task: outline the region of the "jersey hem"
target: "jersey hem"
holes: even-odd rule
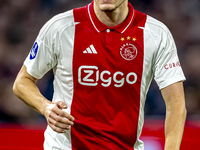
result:
[[[27,70],[28,73],[32,76],[37,79],[41,79],[42,77],[43,76],[36,74],[38,73],[34,73],[37,72],[32,69],[33,68],[28,67],[28,65],[25,60],[24,65],[26,66]]]
[[[159,88],[160,90],[170,85],[180,81],[185,81],[186,80],[185,76],[181,76],[183,75],[177,77],[172,80],[170,79],[171,80],[167,80],[160,85]]]

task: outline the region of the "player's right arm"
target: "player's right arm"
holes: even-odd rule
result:
[[[44,115],[46,119],[49,126],[55,131],[59,133],[63,133],[70,128],[70,125],[73,125],[74,118],[70,115],[61,109],[65,109],[68,107],[67,106],[64,102],[60,101],[56,103],[53,103],[46,99],[40,92],[36,84],[37,80],[37,79],[30,75],[27,71],[27,69],[25,65],[23,65],[19,73],[18,74],[13,86],[13,91],[19,99],[20,99],[26,104],[38,112]]]

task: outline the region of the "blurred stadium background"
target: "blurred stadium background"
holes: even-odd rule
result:
[[[0,149],[3,150],[26,150],[30,149],[33,150],[42,149],[43,133],[46,126],[46,122],[43,116],[35,112],[18,99],[15,96],[12,91],[12,86],[15,78],[31,48],[34,41],[42,25],[53,16],[57,14],[73,8],[83,6],[91,2],[91,0],[0,0]],[[187,79],[184,83],[187,109],[188,114],[181,150],[196,149],[200,149],[200,74],[200,0],[195,0],[128,0],[133,4],[134,8],[147,14],[161,21],[168,26],[174,37],[177,46],[181,64]],[[155,82],[153,81],[148,94],[145,109],[145,121],[144,130],[142,134],[142,138],[145,143],[145,150],[163,150],[164,138],[164,129],[165,105],[157,86]],[[41,91],[45,96],[46,98],[51,99],[53,90],[52,83],[53,79],[51,71],[43,79],[38,82]]]

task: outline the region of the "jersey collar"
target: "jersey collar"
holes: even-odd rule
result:
[[[127,32],[130,28],[133,23],[135,16],[135,11],[133,7],[130,3],[128,3],[129,11],[129,13],[125,21],[120,24],[113,27],[110,27],[106,25],[99,21],[99,20],[96,16],[93,8],[94,2],[93,2],[89,4],[88,3],[87,10],[89,19],[95,31],[99,33],[100,32],[105,31],[107,29],[115,30],[120,33],[122,34]]]

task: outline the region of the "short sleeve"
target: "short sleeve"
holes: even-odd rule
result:
[[[26,59],[25,58],[24,64],[27,68],[27,72],[34,77],[38,79],[42,78],[44,75],[46,73],[56,65],[57,61],[56,60],[55,47],[56,43],[55,45],[56,30],[53,27],[56,25],[53,25],[54,20],[52,19],[50,19],[42,28],[39,33],[31,50],[29,54]]]
[[[164,31],[163,32],[161,36],[161,41],[158,45],[158,47],[159,47],[155,57],[155,62],[153,70],[154,72],[154,78],[158,85],[160,89],[162,89],[174,83],[185,80],[185,77],[182,70],[179,60],[175,43],[173,38],[169,30],[168,29]]]
[[[41,29],[29,54],[24,62],[24,64],[27,68],[28,73],[34,77],[38,79],[42,78],[46,73],[57,65],[58,65],[61,55],[62,57],[62,52],[60,43],[63,32],[71,29],[68,27],[74,26],[73,10],[70,10],[63,13],[61,13],[53,17],[47,22],[45,24]]]
[[[51,49],[38,37],[35,42],[29,54],[25,60],[24,63],[25,67],[26,65],[27,71],[31,76],[32,76],[38,79],[42,78],[44,75],[46,73],[55,66],[56,62],[55,57]]]

